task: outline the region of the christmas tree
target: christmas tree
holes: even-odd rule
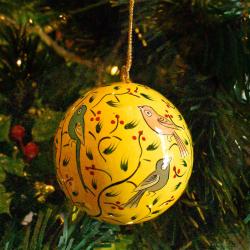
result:
[[[66,198],[57,181],[53,156],[53,141],[56,130],[67,108],[82,95],[92,88],[120,81],[120,73],[125,60],[127,48],[128,13],[129,9],[128,0],[62,1],[34,0],[30,1],[16,0],[0,0],[0,207],[0,249],[10,250],[19,249],[34,250],[57,249],[71,250],[84,249],[154,249],[250,249],[250,222],[250,79],[250,43],[249,39],[250,25],[250,3],[246,0],[225,0],[217,1],[189,0],[169,1],[165,0],[137,1],[135,5],[133,35],[133,66],[131,70],[131,77],[134,82],[144,83],[160,92],[176,105],[184,117],[191,131],[194,147],[194,167],[188,186],[179,200],[163,214],[156,219],[142,224],[123,226],[116,226],[95,220],[71,204]]]

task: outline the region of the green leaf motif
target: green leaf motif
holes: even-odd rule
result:
[[[9,132],[11,123],[11,119],[10,116],[0,115],[0,142],[4,141],[8,141],[9,139]]]
[[[182,160],[182,165],[185,167],[187,167],[187,164],[185,160]]]
[[[89,98],[89,103],[92,103],[95,98],[96,97],[92,96]]]
[[[87,156],[89,160],[93,160],[93,155],[91,151],[87,149],[86,152],[86,156]]]
[[[110,145],[102,152],[107,155],[108,155],[114,152],[116,148],[116,146],[111,144],[112,145]]]
[[[128,123],[123,127],[126,129],[132,129],[136,127],[138,125],[136,121],[132,121]]]
[[[100,133],[100,132],[102,128],[102,125],[99,121],[96,126],[96,133]]]
[[[38,142],[44,141],[48,141],[49,140],[53,137],[55,133],[59,123],[63,116],[63,114],[62,112],[58,112],[48,109],[46,109],[42,115],[35,120],[35,123],[32,130],[33,139]]]
[[[19,176],[23,176],[23,169],[25,165],[25,164],[22,159],[14,159],[7,156],[3,154],[0,154],[0,169],[2,169],[8,173]]]
[[[149,100],[154,101],[152,98],[152,97],[149,96],[149,95],[142,93],[140,93],[140,95]]]
[[[154,199],[153,204],[154,205],[159,201],[158,197]]]
[[[111,100],[106,102],[109,106],[114,107],[118,107],[119,103],[115,101],[114,101]]]
[[[160,212],[160,210],[155,210],[157,211],[152,212],[152,214],[156,214]]]
[[[124,160],[126,161],[121,161],[120,166],[120,167],[123,171],[127,171],[128,167],[128,160]]]
[[[109,192],[104,195],[107,197],[115,197],[119,195],[119,193],[117,193]]]
[[[160,146],[156,143],[153,143],[149,145],[148,146],[146,150],[151,151],[157,150],[156,149]]]
[[[8,213],[9,215],[9,208],[12,197],[11,199],[11,193],[6,192],[6,191],[3,185],[0,184],[0,214],[3,213]]]
[[[187,146],[189,144],[187,140],[185,138],[184,142]]]
[[[182,182],[179,182],[176,186],[174,190],[176,191],[180,186]]]
[[[97,184],[95,180],[96,179],[92,179],[92,186],[96,191],[97,187]]]

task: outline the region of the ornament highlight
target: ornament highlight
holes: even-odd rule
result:
[[[182,116],[175,106],[162,95],[146,86],[138,84],[113,83],[113,84],[91,90],[78,100],[69,108],[59,126],[54,139],[55,151],[56,172],[60,185],[67,197],[71,200],[73,204],[81,208],[91,216],[103,221],[120,225],[139,223],[155,218],[174,204],[184,191],[191,174],[193,161],[193,150],[191,137],[186,124]]]

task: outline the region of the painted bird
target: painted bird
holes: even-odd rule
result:
[[[176,130],[183,129],[183,128],[177,125],[170,119],[164,117],[158,114],[152,107],[144,105],[145,106],[138,106],[145,121],[152,130],[159,134],[164,135],[170,136],[171,139],[172,135],[174,137],[180,152],[181,157],[184,157],[188,155],[188,153],[187,149],[185,145],[179,136],[176,132]]]
[[[128,207],[132,208],[133,207],[137,207],[142,197],[146,191],[153,192],[155,192],[161,189],[167,184],[169,177],[170,167],[170,163],[172,159],[171,157],[166,157],[166,158],[158,160],[156,164],[156,169],[137,186],[134,191],[138,193],[133,196],[124,204],[123,203],[123,207]]]
[[[83,179],[83,175],[81,170],[80,161],[80,150],[81,144],[85,145],[84,130],[85,132],[84,120],[84,116],[86,112],[87,108],[86,105],[82,105],[77,109],[71,118],[69,122],[68,129],[68,133],[72,140],[74,140],[76,143],[76,158],[78,175],[79,175],[82,185],[86,192],[90,191],[93,195],[95,195],[94,194],[91,189],[87,186]]]

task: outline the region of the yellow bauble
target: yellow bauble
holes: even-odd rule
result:
[[[193,160],[193,152],[191,136],[183,117],[174,105],[159,93],[146,86],[133,83],[128,84],[122,83],[114,83],[110,85],[93,89],[80,98],[69,108],[60,124],[55,137],[55,151],[56,169],[58,180],[67,197],[71,200],[73,204],[81,208],[91,216],[103,221],[116,224],[127,224],[140,223],[154,218],[161,214],[176,202],[183,192],[191,175]]]

